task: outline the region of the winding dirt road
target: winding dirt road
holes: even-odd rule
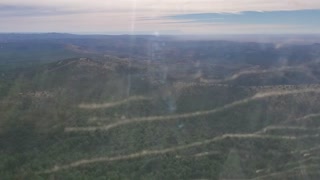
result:
[[[126,125],[134,123],[145,122],[166,121],[176,119],[174,120],[180,119],[197,117],[201,116],[208,115],[224,111],[226,110],[252,101],[270,97],[280,96],[285,95],[289,95],[305,93],[320,93],[320,89],[313,89],[309,88],[307,89],[296,90],[284,91],[272,91],[270,92],[258,93],[252,97],[243,99],[223,106],[212,110],[204,111],[200,111],[189,113],[173,115],[165,116],[160,116],[146,117],[124,120],[111,124],[104,126],[82,127],[69,127],[65,128],[65,132],[83,132],[85,131],[90,132],[99,130],[102,131],[109,131],[109,130],[117,127]]]
[[[126,104],[132,102],[145,100],[149,100],[152,99],[147,97],[141,96],[133,96],[126,99],[119,101],[107,103],[97,104],[80,104],[78,107],[82,109],[97,109],[110,108]]]
[[[44,174],[53,173],[64,170],[95,163],[110,162],[117,161],[134,159],[142,157],[158,155],[165,154],[177,151],[200,146],[204,145],[223,140],[229,138],[236,138],[249,139],[247,138],[256,139],[276,139],[295,140],[301,138],[307,138],[305,137],[283,136],[260,135],[256,134],[226,134],[221,136],[213,138],[208,140],[200,141],[185,145],[159,150],[145,150],[135,153],[132,154],[112,157],[101,157],[89,159],[85,159],[73,162],[74,163],[59,166],[57,165],[52,168],[38,173],[39,174]]]

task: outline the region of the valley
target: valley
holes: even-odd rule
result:
[[[13,36],[5,41],[0,37],[0,43],[9,43],[6,49],[16,53],[8,59],[8,55],[0,50],[0,108],[0,176],[5,179],[256,179],[318,179],[320,164],[320,78],[319,45],[315,44],[301,45],[291,44],[280,47],[271,43],[234,42],[230,41],[182,41],[167,37],[139,36],[113,36],[89,37],[58,35],[51,39],[40,35],[18,40]],[[303,47],[304,51],[296,57],[297,49]],[[21,63],[22,59],[28,63]]]

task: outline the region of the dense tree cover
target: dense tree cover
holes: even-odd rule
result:
[[[262,98],[253,98],[258,93],[297,91],[311,88],[305,83],[317,83],[320,76],[316,67],[320,64],[316,62],[300,65],[304,68],[296,67],[284,72],[275,67],[268,69],[258,69],[252,62],[259,53],[253,52],[256,44],[246,44],[242,47],[228,42],[220,42],[217,44],[202,44],[216,49],[212,52],[217,58],[224,57],[225,51],[218,51],[230,46],[232,53],[228,59],[233,59],[244,51],[252,55],[242,54],[238,64],[234,64],[205,61],[206,57],[196,53],[192,54],[208,64],[194,62],[170,64],[169,60],[155,62],[130,59],[122,59],[109,56],[94,59],[86,58],[74,58],[36,65],[26,68],[12,69],[7,67],[0,79],[0,179],[225,179],[249,179],[253,178],[270,179],[319,179],[319,154],[317,150],[320,141],[319,128],[320,97],[318,91],[266,96]],[[65,167],[73,163],[103,157],[105,160],[63,169],[55,172],[43,173],[48,170],[60,167]],[[180,48],[177,55],[189,49],[196,51],[199,44],[170,42]],[[69,132],[67,128],[86,128],[97,126],[98,130]],[[271,45],[264,45],[263,52],[275,51]],[[119,124],[107,130],[98,129],[114,123]],[[108,162],[105,158],[117,159]],[[270,54],[267,58],[273,58],[274,54]],[[291,63],[296,64],[299,58]],[[201,46],[198,51],[204,51]]]

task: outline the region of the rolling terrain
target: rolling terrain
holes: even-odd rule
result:
[[[320,61],[320,45],[289,45],[279,48],[273,44],[235,42],[227,41],[187,41],[175,40],[168,37],[161,39],[146,36],[130,37],[125,36],[96,38],[52,34],[43,37],[39,36],[37,41],[46,41],[46,44],[63,43],[54,47],[40,46],[45,49],[39,53],[29,54],[23,47],[21,52],[9,45],[15,55],[8,58],[0,51],[1,63],[5,64],[12,58],[9,66],[4,66],[0,80],[0,179],[280,179],[320,179]],[[24,46],[21,42],[34,41],[32,37],[24,36],[17,42],[17,37],[1,35],[0,39]],[[15,57],[26,57],[27,54],[36,59],[32,65],[14,65],[22,62]],[[44,53],[43,59],[39,59],[41,53]]]

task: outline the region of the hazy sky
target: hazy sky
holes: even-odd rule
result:
[[[0,32],[57,32],[80,33],[95,33],[108,34],[112,33],[121,34],[125,33],[128,34],[234,34],[263,33],[267,34],[276,33],[316,33],[320,32],[320,0],[0,0]]]

